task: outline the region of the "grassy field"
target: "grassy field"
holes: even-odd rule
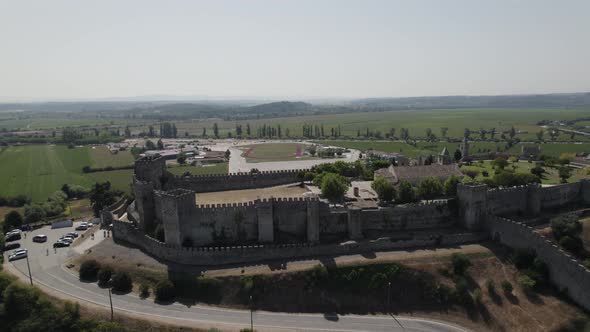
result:
[[[403,110],[379,112],[366,112],[339,114],[318,115],[237,121],[243,124],[249,123],[253,132],[264,124],[275,126],[280,125],[284,134],[288,128],[292,136],[301,136],[303,124],[323,125],[329,133],[331,127],[341,126],[342,136],[356,137],[359,129],[363,135],[367,128],[373,131],[380,131],[383,135],[391,128],[396,128],[396,135],[400,134],[400,128],[409,128],[411,137],[424,137],[426,128],[431,128],[434,134],[441,138],[440,127],[448,127],[448,137],[459,138],[463,136],[464,127],[476,131],[480,128],[496,128],[498,139],[502,130],[508,130],[513,126],[522,132],[516,136],[522,139],[533,139],[540,128],[535,124],[540,120],[546,119],[553,120],[569,120],[581,117],[590,116],[590,108],[580,109],[555,109],[458,109],[436,110]],[[194,135],[201,135],[203,127],[211,136],[213,123],[218,123],[221,135],[225,137],[227,132],[235,130],[236,121],[224,121],[220,119],[211,119],[207,120],[195,120],[176,123],[179,133],[189,132]],[[567,139],[569,135],[562,134],[559,139]],[[578,135],[576,139],[586,139]]]
[[[288,143],[266,143],[264,144],[256,144],[245,146],[241,146],[239,149],[243,151],[242,156],[246,158],[247,162],[252,163],[258,162],[281,161],[292,161],[306,159],[314,159],[316,158],[304,155],[306,144]]]
[[[492,166],[490,161],[483,161],[481,162],[475,162],[470,166],[462,166],[460,170],[476,170],[480,172],[476,179],[477,180],[482,180],[487,178],[483,176],[482,172],[487,171],[489,175],[488,178],[494,177],[494,169]],[[542,184],[560,184],[560,179],[557,169],[545,167],[545,173],[542,179]],[[531,168],[535,167],[535,163],[522,162],[521,161],[514,163],[510,163],[506,169],[513,170],[518,173],[530,173]],[[575,182],[585,178],[590,178],[586,173],[586,169],[575,169],[572,171],[572,175],[567,182]]]
[[[112,155],[105,147],[82,147],[70,149],[63,145],[28,145],[8,147],[0,152],[0,176],[0,195],[12,196],[19,194],[29,195],[35,201],[43,201],[52,193],[60,189],[63,184],[76,184],[89,187],[96,182],[110,181],[113,187],[129,193],[133,170],[128,169],[105,172],[83,173],[82,168],[89,165],[93,167],[122,166],[131,164],[133,159],[130,153],[125,151]],[[227,173],[228,167],[227,162],[209,167],[181,167],[170,169],[174,173],[181,174],[187,171],[198,174]]]
[[[398,152],[410,157],[416,157],[420,155],[439,153],[446,146],[452,154],[459,146],[459,143],[438,142],[434,143],[422,142],[418,142],[416,147],[403,142],[391,141],[376,141],[366,140],[362,141],[344,140],[338,141],[316,141],[318,143],[362,150],[372,149],[387,152]],[[558,157],[563,153],[590,153],[590,144],[586,143],[577,144],[571,143],[545,143],[541,145],[542,153],[553,156]],[[507,151],[505,151],[505,143],[485,142],[470,142],[470,150],[472,154],[490,151],[498,151],[518,154],[521,150],[521,144],[516,144]]]
[[[128,190],[128,184],[130,180],[131,170],[84,174],[81,169],[85,166],[102,167],[112,162],[115,165],[129,164],[131,160],[125,154],[109,156],[108,160],[100,162],[101,149],[93,149],[85,147],[70,149],[62,145],[29,145],[25,146],[15,146],[5,149],[0,155],[0,171],[3,175],[0,179],[0,194],[10,196],[20,194],[27,194],[35,201],[42,201],[51,193],[60,189],[63,184],[78,184],[88,187],[97,181],[109,180],[116,188]]]
[[[109,166],[117,167],[120,166],[125,166],[133,164],[134,160],[133,156],[129,150],[121,151],[115,154],[113,154],[109,151],[107,147],[103,146],[90,147],[90,153],[91,157],[92,167],[103,168]]]

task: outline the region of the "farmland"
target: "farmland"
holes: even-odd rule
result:
[[[364,151],[371,148],[380,151],[401,153],[409,157],[416,157],[419,155],[433,154],[440,153],[445,146],[451,153],[459,147],[459,143],[443,142],[437,142],[433,143],[427,142],[417,142],[415,147],[404,142],[396,141],[349,140],[329,140],[327,141],[316,141],[318,143],[337,146],[354,149],[358,149]],[[558,157],[564,153],[586,153],[590,152],[590,143],[554,143],[550,142],[541,144],[542,154]],[[484,152],[504,152],[518,154],[521,150],[521,145],[533,145],[530,143],[526,143],[516,144],[506,151],[505,148],[506,144],[502,142],[470,142],[470,150],[472,154]]]
[[[105,172],[87,173],[81,172],[84,166],[98,167],[130,165],[134,160],[128,152],[122,151],[117,154],[110,154],[106,148],[100,147],[94,148],[87,146],[70,149],[63,145],[29,145],[25,146],[13,146],[0,151],[0,195],[12,196],[19,194],[29,195],[35,201],[43,201],[52,193],[60,189],[63,184],[76,184],[89,187],[96,182],[110,181],[114,188],[129,192],[132,174],[132,170],[117,170]],[[199,174],[227,172],[227,164],[221,164],[210,167],[185,167],[171,170],[180,174],[186,171]]]

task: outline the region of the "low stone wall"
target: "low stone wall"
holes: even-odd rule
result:
[[[303,170],[286,170],[284,171],[264,171],[257,173],[236,173],[209,175],[187,176],[174,176],[169,173],[167,182],[164,185],[164,189],[182,188],[195,191],[197,193],[260,188],[294,183],[302,181],[298,178],[298,174]]]
[[[140,230],[134,227],[132,223],[114,221],[113,236],[115,240],[129,243],[137,246],[149,254],[168,261],[182,264],[201,265],[219,265],[241,263],[249,263],[273,260],[354,254],[367,252],[447,245],[457,245],[482,241],[488,237],[488,233],[475,233],[451,234],[406,240],[391,240],[387,238],[382,238],[377,240],[360,242],[350,241],[340,244],[315,245],[310,243],[239,246],[186,248],[171,246],[144,235]]]
[[[531,227],[519,222],[494,216],[487,216],[487,226],[492,237],[504,244],[513,248],[534,249],[540,259],[548,265],[551,281],[561,289],[567,289],[569,296],[578,304],[590,311],[590,271],[586,268],[575,258],[541,235],[533,231]]]

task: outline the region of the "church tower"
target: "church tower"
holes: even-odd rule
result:
[[[467,159],[465,158],[469,157],[469,144],[467,138],[468,137],[464,137],[462,142],[460,145],[460,149],[462,157],[462,159]]]
[[[438,159],[437,161],[439,165],[448,165],[452,163],[452,162],[449,151],[448,150],[446,146],[445,146],[441,153],[438,155]]]

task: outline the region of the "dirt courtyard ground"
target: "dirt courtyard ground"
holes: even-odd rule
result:
[[[253,201],[259,198],[261,199],[275,197],[303,197],[303,194],[309,192],[307,189],[298,185],[282,185],[284,186],[279,186],[264,188],[239,190],[202,193],[196,194],[196,201],[198,205],[207,204],[215,204],[228,203]]]

